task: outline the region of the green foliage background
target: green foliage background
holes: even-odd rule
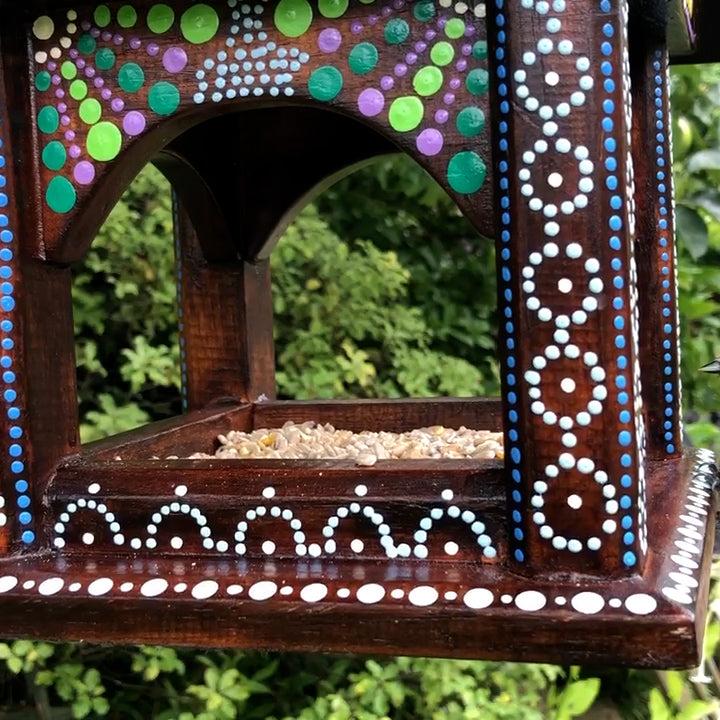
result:
[[[498,394],[499,385],[494,336],[497,319],[493,244],[475,234],[445,194],[409,160],[392,157],[344,179],[301,213],[272,256],[279,389],[282,396],[299,398]],[[236,718],[296,718],[300,720],[400,719],[564,720],[584,714],[593,703],[611,718],[689,720],[716,716],[720,685],[714,655],[720,631],[715,612],[720,601],[714,599],[705,667],[711,685],[694,682],[685,674],[607,670],[601,673],[552,666],[404,658],[376,659],[142,648],[114,649],[26,642],[0,643],[0,717],[78,718],[99,716],[165,720],[222,720]],[[82,437],[87,441],[180,412],[171,212],[168,187],[157,171],[150,167],[139,176],[109,218],[83,265],[77,268],[74,292]],[[688,67],[675,71],[673,79],[683,353],[687,430],[694,442],[720,449],[720,379],[698,375],[697,369],[720,351],[720,69]]]

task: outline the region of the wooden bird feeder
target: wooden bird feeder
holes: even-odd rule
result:
[[[666,667],[695,665],[702,644],[716,508],[713,453],[682,446],[667,51],[680,61],[713,60],[718,3],[608,0],[172,0],[123,0],[104,3],[0,0],[0,504],[0,611],[5,635],[52,639],[401,654]],[[276,400],[268,256],[275,240],[312,193],[358,164],[397,149],[410,155],[446,189],[479,233],[496,239],[502,396],[496,399],[289,402]],[[133,177],[150,160],[160,167],[174,187],[185,415],[88,446],[79,443],[70,272]],[[287,421],[324,421],[345,429],[402,431],[432,425],[504,431],[504,460],[382,460],[372,467],[330,460],[163,460],[211,449],[219,432],[280,426]]]

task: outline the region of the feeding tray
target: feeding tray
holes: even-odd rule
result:
[[[702,646],[715,520],[717,471],[712,453],[682,446],[667,75],[668,53],[707,59],[701,31],[710,4],[625,3],[618,0],[494,0],[488,4],[428,0],[335,4],[288,0],[260,3],[139,0],[134,3],[0,2],[0,353],[3,448],[0,493],[0,603],[6,635],[54,639],[408,654],[659,667],[693,666]],[[398,150],[409,154],[444,187],[480,234],[496,238],[502,394],[498,398],[304,402],[276,401],[268,255],[299,207],[328,183],[375,157]],[[85,447],[78,442],[70,271],[133,176],[152,159],[173,184],[184,415]],[[427,426],[504,432],[504,458],[378,460],[372,467],[347,459],[269,460],[169,459],[214,451],[217,435],[312,421],[352,431],[403,432]]]

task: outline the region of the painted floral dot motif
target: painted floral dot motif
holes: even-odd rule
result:
[[[175,19],[175,14],[173,9],[166,4],[161,4],[153,5],[149,10],[147,16],[147,25],[151,32],[157,34],[161,34],[167,32],[173,24]]]
[[[106,162],[112,160],[119,154],[122,142],[122,137],[120,131],[116,125],[108,121],[102,121],[92,126],[88,132],[86,144],[89,155],[95,160]]]
[[[324,66],[312,72],[308,82],[308,91],[313,98],[322,102],[326,102],[335,98],[341,91],[343,84],[343,80],[342,75],[338,69],[332,66]]]
[[[59,214],[63,214],[69,212],[74,207],[77,197],[75,189],[69,180],[61,176],[56,176],[49,182],[46,193],[46,200],[50,208]]]
[[[406,132],[416,129],[422,120],[424,113],[424,106],[420,99],[414,96],[405,96],[394,99],[390,106],[388,118],[392,128],[399,132]]]
[[[144,133],[151,124],[189,104],[213,103],[250,96],[290,97],[299,91],[319,103],[338,103],[398,133],[413,133],[408,139],[425,159],[440,156],[438,171],[448,170],[444,127],[452,119],[463,137],[455,150],[476,151],[471,143],[484,131],[484,114],[480,108],[460,114],[465,104],[477,108],[468,96],[470,87],[479,94],[487,93],[487,74],[476,73],[479,56],[477,30],[462,17],[463,11],[434,0],[381,0],[375,13],[346,18],[350,0],[281,0],[275,5],[242,3],[238,0],[188,2],[182,10],[165,3],[98,5],[89,20],[75,17],[77,36],[56,48],[40,46],[35,53],[38,65],[34,82],[38,93],[50,93],[37,129],[48,135],[63,129],[66,158],[75,162],[66,175],[77,189],[92,184],[101,170],[96,163],[109,162],[122,152],[123,143]],[[193,77],[195,88],[188,97],[175,76]],[[476,166],[455,161],[455,169],[469,167],[472,178],[466,186],[478,186]],[[348,73],[356,77],[352,95],[348,95]],[[283,41],[308,34],[296,43]],[[302,49],[310,43],[317,53]],[[302,82],[296,79],[306,67]],[[122,32],[137,27],[136,34]],[[77,102],[68,106],[67,97]]]
[[[379,54],[375,45],[369,42],[363,42],[354,46],[350,52],[348,59],[348,64],[353,73],[360,75],[365,75],[371,72],[376,67],[379,58]]]
[[[163,55],[163,67],[170,73],[175,74],[180,72],[185,69],[188,59],[185,49],[181,47],[173,46],[166,50]]]
[[[274,17],[275,25],[282,34],[288,37],[298,37],[304,34],[310,26],[313,16],[312,8],[307,0],[281,0],[276,7]]]
[[[454,155],[451,159],[448,165],[447,174],[448,183],[454,191],[460,194],[470,194],[476,192],[481,188],[486,178],[487,170],[485,163],[478,154],[472,151],[464,151]]]
[[[465,23],[459,18],[451,18],[446,24],[444,29],[447,37],[453,39],[457,39],[463,36],[465,32]]]
[[[320,14],[325,17],[331,19],[335,19],[341,17],[348,10],[349,0],[319,0],[318,7]]]
[[[219,18],[215,9],[206,4],[197,4],[187,9],[182,15],[180,25],[182,33],[186,40],[193,44],[201,44],[209,41],[216,35],[219,27]]]

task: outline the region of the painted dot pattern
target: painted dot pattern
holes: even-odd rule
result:
[[[273,7],[260,0],[254,4],[231,0],[215,3],[191,2],[180,10],[168,3],[98,5],[86,20],[70,9],[64,16],[38,18],[34,26],[35,90],[41,94],[37,124],[45,145],[52,141],[64,144],[68,159],[58,172],[65,181],[46,175],[48,208],[55,213],[73,212],[81,194],[91,187],[106,164],[116,159],[126,144],[163,119],[195,104],[216,103],[247,97],[289,97],[300,91],[319,103],[341,103],[393,132],[406,134],[421,156],[443,168],[450,188],[462,196],[479,192],[485,185],[487,169],[477,142],[484,134],[489,78],[485,66],[488,44],[478,36],[483,27],[467,21],[469,9],[464,3],[398,0],[378,2],[377,11],[362,20],[348,17],[349,0],[281,0]],[[450,154],[445,138],[445,127],[462,127],[465,141]],[[197,88],[185,97],[178,80],[181,73],[193,74]],[[361,87],[350,96],[348,78],[362,77]],[[310,42],[317,47],[317,54],[304,49]],[[484,18],[484,6],[474,16]]]
[[[161,531],[164,523],[171,517],[184,516],[194,523],[203,550],[246,556],[250,542],[266,556],[279,555],[277,543],[253,528],[258,521],[273,518],[285,525],[297,558],[333,556],[342,550],[338,545],[336,534],[341,525],[355,521],[366,524],[370,531],[367,539],[355,538],[349,543],[349,549],[353,554],[374,553],[379,547],[387,558],[411,558],[427,559],[430,555],[428,545],[434,526],[451,523],[464,530],[471,539],[472,545],[482,558],[493,561],[499,554],[484,520],[475,511],[462,507],[455,501],[453,491],[446,490],[439,496],[437,505],[421,520],[411,539],[399,540],[381,512],[372,505],[355,500],[340,506],[329,516],[316,541],[308,538],[301,519],[277,497],[275,487],[264,488],[261,502],[245,511],[236,525],[232,540],[215,537],[207,517],[199,506],[185,500],[188,488],[179,485],[175,490],[176,501],[163,504],[151,515],[144,537],[128,537],[124,531],[119,517],[108,505],[97,498],[100,488],[97,484],[88,488],[88,497],[81,497],[67,504],[60,513],[54,526],[53,546],[59,550],[67,549],[68,528],[82,521],[75,519],[78,513],[85,519],[88,514],[101,516],[114,546],[129,548],[134,551],[159,549],[168,552],[182,549],[187,538],[177,537],[163,538]],[[443,553],[454,557],[460,550],[458,544],[452,541],[444,544]],[[96,543],[94,534],[85,533],[82,541],[88,546]],[[358,486],[353,493],[359,499],[369,492],[365,486]]]
[[[35,540],[33,503],[26,474],[24,410],[15,366],[16,318],[16,301],[15,294],[17,241],[9,210],[10,198],[4,117],[0,111],[0,277],[4,278],[0,286],[0,365],[2,369],[2,408],[8,421],[7,436],[1,441],[8,475],[15,493],[14,499],[15,507],[12,512],[6,503],[6,497],[0,493],[0,529],[8,524],[9,518],[13,517],[13,531],[24,546],[32,546]],[[53,159],[56,164],[60,159]]]
[[[683,432],[681,411],[682,403],[682,385],[677,369],[680,365],[679,320],[677,301],[677,251],[673,238],[675,204],[673,182],[671,170],[671,130],[667,108],[669,81],[669,68],[667,57],[660,51],[656,51],[653,61],[654,114],[655,144],[654,148],[655,166],[655,187],[659,206],[656,230],[661,290],[661,303],[659,324],[661,328],[662,350],[663,413],[662,428],[665,452],[669,456],[677,454],[680,450],[680,445]]]

